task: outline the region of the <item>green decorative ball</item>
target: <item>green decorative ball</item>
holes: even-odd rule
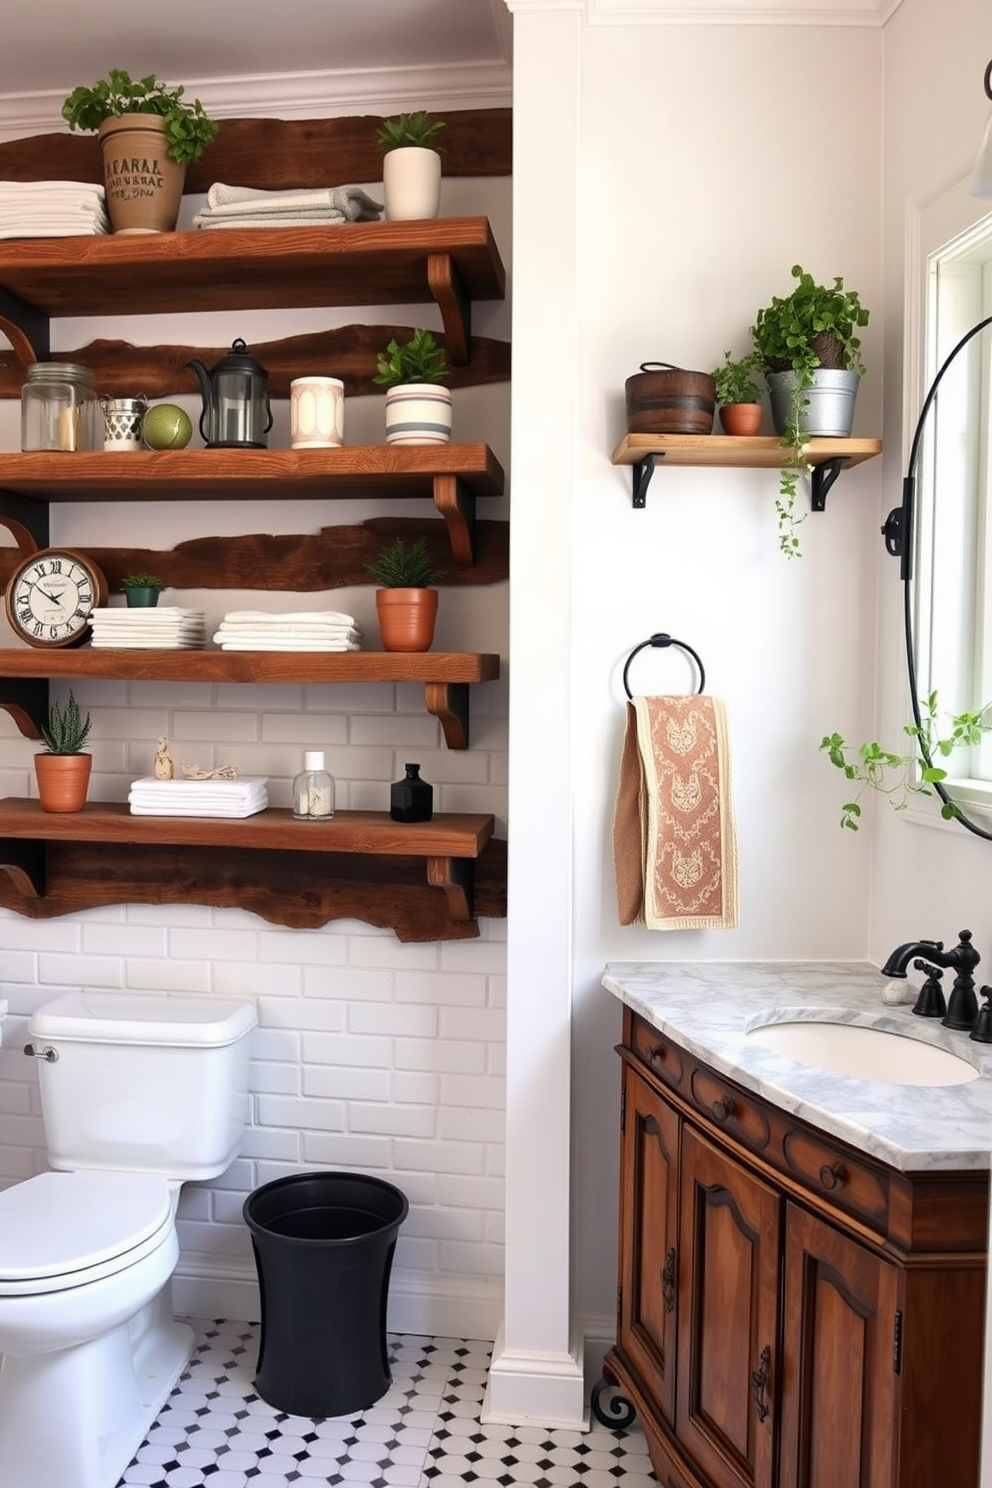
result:
[[[187,413],[177,405],[165,403],[149,408],[142,421],[142,438],[148,448],[159,450],[184,448],[189,442],[193,432],[192,423]]]

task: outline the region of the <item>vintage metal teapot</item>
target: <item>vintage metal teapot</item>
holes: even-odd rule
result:
[[[247,447],[264,448],[267,444],[266,436],[273,421],[268,395],[268,373],[247,351],[246,343],[239,337],[233,343],[231,352],[222,357],[209,372],[201,361],[192,358],[185,364],[196,372],[201,388],[203,404],[199,425],[200,432],[207,446],[225,448]]]

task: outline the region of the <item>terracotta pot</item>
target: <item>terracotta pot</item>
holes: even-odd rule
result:
[[[438,605],[438,591],[433,589],[387,588],[376,590],[376,605],[382,643],[385,651],[402,652],[419,652],[429,650],[433,641]]]
[[[33,757],[41,807],[45,812],[77,812],[82,810],[85,803],[92,766],[92,755],[88,753],[73,755],[58,755],[47,753],[41,753]]]
[[[763,416],[763,407],[760,403],[722,404],[719,410],[719,417],[724,433],[735,436],[753,436],[760,433]]]
[[[100,126],[99,135],[102,146],[107,207],[113,233],[132,235],[175,230],[181,204],[186,167],[168,157],[165,122],[161,117],[150,114],[129,114],[105,120]]]

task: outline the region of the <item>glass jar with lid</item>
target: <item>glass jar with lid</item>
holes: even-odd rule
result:
[[[102,449],[104,432],[103,414],[97,396],[93,373],[89,368],[66,362],[41,362],[28,365],[26,382],[21,389],[21,451],[89,451]]]

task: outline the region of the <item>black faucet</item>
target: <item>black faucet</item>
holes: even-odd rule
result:
[[[910,961],[918,957],[945,969],[954,969],[956,974],[945,1016],[940,1021],[951,1029],[972,1030],[978,1013],[978,1008],[973,973],[981,958],[971,943],[972,931],[965,929],[959,933],[959,943],[945,952],[942,941],[922,940],[906,943],[896,948],[882,967],[882,975],[891,978],[904,978]]]

